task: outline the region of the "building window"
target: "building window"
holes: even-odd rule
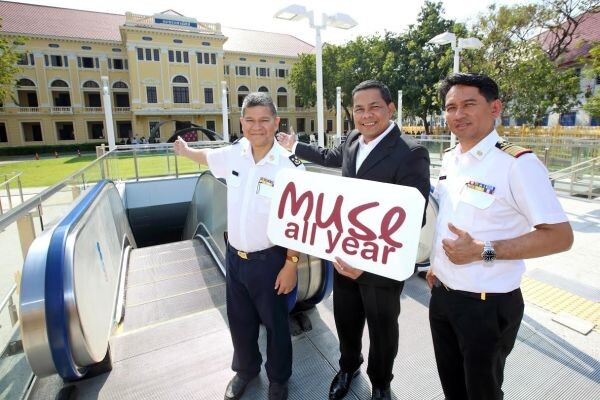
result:
[[[267,93],[269,92],[268,88],[264,86],[262,86],[258,88],[258,92],[262,92]]]
[[[97,82],[90,80],[85,82],[84,82],[82,86],[84,88],[99,88],[99,86]]]
[[[256,70],[256,75],[262,77],[270,77],[269,68],[261,67],[257,67]]]
[[[108,61],[109,69],[120,70],[127,70],[128,68],[128,60],[124,59],[110,59],[109,57]]]
[[[68,57],[66,56],[54,55],[44,55],[45,63],[46,66],[59,67],[68,67]]]
[[[25,143],[26,142],[39,142],[43,141],[41,125],[39,122],[24,122],[21,124]]]
[[[173,89],[173,99],[174,103],[189,103],[189,92],[188,87],[174,86]]]
[[[198,52],[196,53],[197,59],[197,63],[200,64],[209,64],[216,65],[216,53],[206,53]]]
[[[207,120],[206,123],[206,128],[214,132],[216,132],[216,124],[214,120]]]
[[[288,75],[288,71],[287,69],[277,68],[276,71],[276,77],[281,78],[286,78]]]
[[[87,124],[88,138],[91,139],[103,139],[104,137],[103,133],[104,129],[104,125],[102,121],[88,121]]]
[[[225,65],[227,66],[224,66],[224,73],[225,75],[229,75],[229,65]]]
[[[238,107],[242,107],[243,101],[249,92],[249,88],[244,85],[238,87]]]
[[[560,119],[560,125],[563,126],[575,126],[576,118],[576,112],[571,112],[569,113],[561,114]]]
[[[157,92],[156,87],[152,86],[148,86],[146,87],[147,97],[147,103],[157,103]]]
[[[35,65],[34,57],[33,54],[30,54],[24,53],[19,55],[19,59],[17,60],[17,64],[20,65],[24,65],[24,66],[28,65],[32,66]]]
[[[280,87],[277,91],[277,107],[280,108],[287,108],[287,91],[284,87]]]
[[[159,121],[149,121],[149,137],[153,137],[156,138],[160,137],[160,128],[158,128],[158,127],[160,123]]]
[[[56,122],[56,126],[57,138],[59,140],[73,140],[75,139],[73,123],[71,122]]]
[[[99,66],[99,62],[98,58],[90,57],[79,57],[77,58],[78,62],[78,67],[81,68],[91,69],[100,67]]]
[[[213,89],[211,88],[204,88],[204,94],[205,102],[206,104],[210,104],[214,103],[213,93]]]
[[[333,120],[329,119],[326,122],[326,132],[330,132],[333,131]]]
[[[186,51],[179,51],[169,50],[168,52],[169,62],[185,63],[189,63],[189,53]]]
[[[5,123],[0,123],[0,142],[5,143],[9,142],[8,141],[6,128]]]
[[[159,54],[159,49],[141,48],[137,48],[137,59],[141,61],[160,61]]]
[[[239,76],[248,76],[250,75],[249,71],[249,67],[245,66],[237,66],[235,67],[236,71],[236,75]]]

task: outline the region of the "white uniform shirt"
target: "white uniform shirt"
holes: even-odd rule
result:
[[[457,239],[450,231],[447,224],[451,222],[458,228],[467,231],[476,241],[511,239],[530,232],[535,225],[560,223],[568,220],[549,181],[547,170],[534,154],[525,154],[516,158],[494,146],[500,138],[495,130],[469,151],[462,154],[460,144],[445,154],[434,196],[440,205],[431,260],[433,272],[444,284],[453,289],[474,292],[505,293],[518,288],[525,268],[524,260],[497,260],[491,263],[479,261],[463,265],[456,265],[449,261],[442,247],[442,238]]]
[[[227,182],[227,214],[228,238],[231,245],[236,249],[248,252],[259,251],[273,246],[267,236],[268,217],[276,173],[283,168],[298,168],[305,170],[303,165],[295,166],[290,159],[291,154],[275,141],[273,146],[263,159],[255,164],[249,141],[243,137],[238,143],[210,151],[207,156],[208,167],[216,178],[224,178]]]

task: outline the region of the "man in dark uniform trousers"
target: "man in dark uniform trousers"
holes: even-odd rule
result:
[[[298,159],[278,144],[273,138],[280,121],[271,97],[263,93],[250,93],[244,100],[240,119],[244,137],[230,146],[214,149],[190,149],[182,138],[178,138],[174,145],[176,153],[209,167],[214,176],[226,179],[228,188],[227,204],[228,244],[226,259],[226,279],[227,313],[234,350],[232,368],[236,373],[227,386],[225,400],[240,399],[248,383],[260,373],[262,359],[258,346],[259,326],[263,322],[267,331],[267,361],[265,366],[270,383],[269,390],[269,400],[286,400],[288,395],[287,383],[292,371],[292,348],[288,322],[287,295],[296,286],[298,253],[272,244],[267,237],[268,214],[277,172],[284,168],[304,168]]]
[[[381,82],[370,80],[358,84],[353,91],[353,112],[356,129],[348,135],[346,142],[332,149],[326,149],[297,142],[294,135],[278,133],[278,139],[283,146],[291,150],[300,158],[330,167],[342,167],[342,176],[416,187],[427,200],[429,193],[429,155],[427,150],[402,133],[391,119],[395,109],[389,89]],[[372,399],[391,399],[390,384],[393,378],[392,369],[398,351],[400,298],[404,283],[353,268],[339,258],[335,264],[333,291],[334,315],[340,346],[340,370],[333,379],[328,398],[334,400],[345,398],[352,380],[356,376],[363,361],[361,351],[364,326],[366,320],[369,329],[370,345],[367,373],[372,384]]]
[[[433,250],[427,280],[432,291],[429,316],[437,366],[446,400],[503,400],[502,385],[506,358],[513,348],[524,311],[523,299],[519,288],[521,277],[525,269],[523,259],[543,256],[570,249],[573,239],[572,229],[551,186],[546,168],[531,151],[508,143],[499,137],[494,127],[502,109],[497,84],[487,76],[474,74],[454,74],[442,82],[439,93],[445,104],[445,118],[450,129],[461,142],[445,153],[434,195],[438,198],[439,209]]]

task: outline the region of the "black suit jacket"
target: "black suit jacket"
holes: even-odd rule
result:
[[[356,159],[361,133],[357,130],[352,131],[344,143],[332,149],[325,149],[298,142],[294,153],[301,158],[314,163],[329,167],[341,167],[343,176],[414,187],[419,190],[426,200],[426,209],[430,191],[429,154],[426,148],[420,145],[410,137],[400,132],[398,126],[394,124],[394,128],[386,136],[369,154],[362,164],[358,171],[356,171]],[[356,281],[361,284],[370,284],[378,286],[387,286],[400,284],[394,280],[370,273],[364,272]],[[423,226],[425,222],[425,209],[423,219]]]

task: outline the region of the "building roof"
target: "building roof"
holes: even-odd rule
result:
[[[593,46],[594,42],[600,42],[600,12],[594,13],[586,13],[584,21],[579,25],[573,35],[573,39],[569,45],[567,52],[562,55],[558,60],[561,65],[565,65],[577,63],[579,57],[587,55],[589,51]],[[551,33],[547,31],[539,35],[538,40],[541,42],[543,47],[548,47],[550,43]]]
[[[125,23],[126,19],[125,15],[113,14],[64,8],[4,1],[0,1],[1,32],[29,36],[39,35],[86,40],[122,41],[119,27]],[[291,35],[234,28],[228,28],[222,27],[222,32],[228,39],[224,45],[224,50],[230,52],[254,53],[290,57],[295,57],[300,53],[309,53],[313,51],[313,46]],[[171,13],[181,15],[175,11],[167,10]]]
[[[77,10],[64,8],[0,1],[1,32],[13,33],[25,36],[30,35],[52,36],[77,39],[116,41],[122,41],[119,30],[119,26],[125,23],[125,16],[114,14]]]
[[[222,27],[222,33],[229,38],[224,45],[224,50],[230,52],[253,53],[296,57],[301,53],[312,53],[315,47],[291,35],[251,30],[226,27]]]

